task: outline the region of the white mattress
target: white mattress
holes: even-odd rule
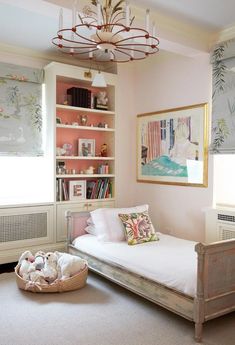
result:
[[[124,242],[102,242],[98,240],[96,236],[88,234],[79,237],[74,240],[73,244],[77,249],[101,259],[116,264],[125,268],[132,272],[136,273],[184,293],[190,296],[194,297],[196,293],[197,256],[194,250],[196,242],[181,239],[171,236],[163,234],[158,234],[160,239],[159,241],[150,242],[131,246]]]

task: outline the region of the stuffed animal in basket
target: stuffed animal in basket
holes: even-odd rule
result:
[[[58,275],[57,266],[57,255],[52,252],[48,252],[45,256],[45,262],[44,267],[42,271],[44,275],[45,279],[48,283],[51,283],[56,280]]]
[[[29,273],[29,281],[30,281],[34,283],[39,283],[40,285],[43,284],[48,284],[48,283],[45,279],[44,274],[43,272],[39,270],[36,270]]]
[[[61,253],[56,251],[55,253],[57,256],[57,258],[58,278],[62,280],[66,279],[74,275],[85,268],[87,265],[87,261],[76,256],[66,253]]]
[[[19,259],[18,263],[19,267],[19,273],[21,277],[25,280],[28,280],[30,272],[34,271],[35,269],[35,267],[33,263],[34,262],[34,258],[33,254],[29,251],[24,251],[26,252],[23,252]]]
[[[35,262],[34,260],[35,265],[35,269],[38,270],[42,270],[44,267],[45,256],[46,254],[42,251],[38,251],[35,255]]]

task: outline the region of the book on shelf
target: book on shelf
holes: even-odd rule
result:
[[[64,201],[69,200],[68,189],[68,188],[67,184],[65,180],[61,178],[58,178],[56,181],[56,189],[57,201]]]

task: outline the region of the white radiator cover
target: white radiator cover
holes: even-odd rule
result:
[[[29,247],[33,245],[37,245],[49,243],[52,243],[54,239],[53,220],[54,215],[52,210],[54,210],[53,205],[42,205],[44,206],[26,207],[19,207],[3,209],[0,209],[0,250],[12,249],[22,247]]]
[[[228,239],[235,238],[235,209],[229,208],[212,208],[206,210],[206,231],[205,235],[206,243],[209,243]]]

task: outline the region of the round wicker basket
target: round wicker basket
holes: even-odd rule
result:
[[[88,273],[88,268],[87,266],[81,271],[75,275],[67,279],[63,280],[57,280],[54,282],[50,284],[41,284],[28,281],[24,280],[19,274],[19,268],[18,264],[15,268],[16,280],[18,287],[23,290],[40,293],[44,293],[63,292],[76,290],[81,288],[85,286],[86,284],[87,277]]]

